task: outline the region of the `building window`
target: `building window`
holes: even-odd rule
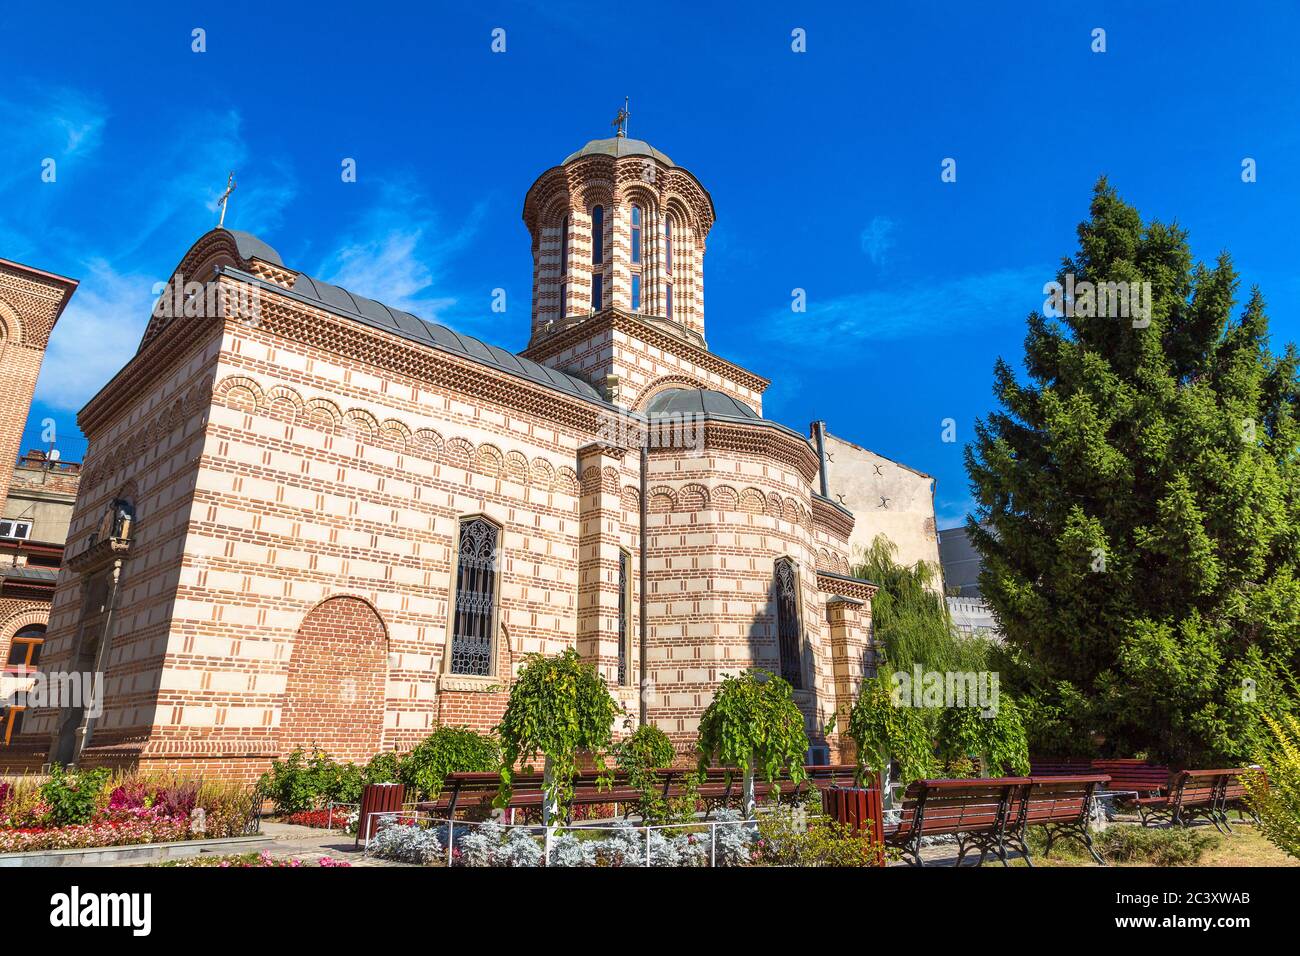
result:
[[[565,216],[562,221],[561,236],[561,244],[560,267],[561,276],[567,273],[568,267],[569,225],[569,217]]]
[[[628,679],[629,640],[630,634],[630,599],[629,586],[630,554],[624,550],[620,550],[618,580],[619,594],[618,617],[618,685],[627,685]]]
[[[638,274],[633,274],[631,278],[632,283],[631,290],[631,309],[635,312],[639,312],[641,308],[641,276]]]
[[[599,273],[594,273],[592,277],[592,310],[597,311],[603,308],[603,274]]]
[[[488,676],[491,670],[496,595],[498,527],[481,517],[462,519],[460,525],[450,671],[455,674]]]
[[[604,217],[603,207],[598,205],[591,210],[592,240],[592,256],[591,261],[593,265],[599,265],[603,263]]]
[[[24,714],[26,708],[19,706],[4,708],[0,708],[0,734],[3,738],[4,745],[9,745],[13,737],[20,733]]]
[[[666,296],[665,300],[666,312],[666,317],[671,320],[673,317],[673,289],[670,283],[666,288]]]
[[[666,218],[664,226],[665,230],[665,269],[669,276],[671,276],[673,267],[672,260],[672,234],[671,219]]]
[[[24,540],[30,537],[31,529],[31,525],[29,521],[7,520],[0,521],[0,538]]]
[[[12,639],[6,663],[6,669],[10,671],[22,671],[33,670],[38,666],[41,650],[45,640],[46,626],[37,624],[24,627],[18,630]]]
[[[631,263],[640,264],[642,260],[642,211],[640,205],[633,205],[631,213]]]
[[[781,557],[775,564],[775,570],[778,612],[778,644],[781,676],[796,689],[802,689],[801,641],[798,596],[798,576],[793,560]]]

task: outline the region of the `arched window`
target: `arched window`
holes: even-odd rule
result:
[[[778,618],[778,644],[781,676],[796,689],[802,689],[802,677],[801,632],[799,616],[798,585],[798,575],[793,560],[782,557],[775,562],[775,576]]]
[[[642,260],[642,208],[638,205],[633,205],[631,213],[631,263],[640,264]]]
[[[6,663],[9,669],[31,670],[37,668],[47,629],[44,624],[32,624],[19,629],[12,639]]]
[[[602,206],[596,205],[591,211],[592,241],[592,256],[591,261],[593,265],[601,265],[603,261],[604,229],[604,211]]]
[[[492,671],[493,632],[495,627],[499,528],[484,518],[472,517],[460,519],[453,626],[451,642],[451,672],[455,674],[489,676]]]

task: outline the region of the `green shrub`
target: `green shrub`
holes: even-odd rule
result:
[[[801,812],[790,806],[779,806],[761,816],[758,823],[758,840],[753,849],[752,862],[761,865],[810,867],[862,867],[876,865],[880,850],[872,845],[865,831],[858,832],[819,813]]]
[[[458,772],[491,772],[499,770],[501,765],[501,754],[499,745],[494,737],[459,727],[440,727],[402,758],[398,767],[398,779],[420,799],[432,799],[437,797],[448,774]]]
[[[312,809],[324,802],[359,803],[364,777],[362,770],[351,763],[339,764],[322,751],[314,749],[310,758],[306,758],[303,749],[294,749],[286,760],[272,760],[272,769],[261,777],[260,784],[263,790],[273,802],[277,813],[286,814]]]
[[[55,763],[51,767],[49,780],[40,789],[41,798],[49,807],[48,821],[53,825],[59,826],[86,824],[91,820],[104,795],[105,785],[111,777],[111,771],[106,768],[70,771]]]
[[[1099,854],[1109,863],[1135,863],[1156,866],[1195,866],[1206,852],[1217,847],[1220,841],[1216,835],[1199,830],[1181,827],[1155,828],[1127,824],[1111,826],[1092,835],[1093,843]],[[1082,860],[1090,859],[1085,848],[1075,838],[1062,836],[1054,841],[1051,855]],[[1041,857],[1045,848],[1044,831],[1039,827],[1030,827],[1027,835],[1031,853]]]
[[[367,763],[364,773],[366,784],[378,784],[400,782],[399,766],[401,758],[399,754],[393,751],[387,751],[376,755]]]
[[[1248,775],[1241,780],[1249,795],[1249,803],[1259,816],[1263,835],[1290,856],[1300,858],[1300,721],[1290,714],[1284,714],[1281,723],[1264,714],[1264,720],[1274,739],[1255,756],[1262,772]]]
[[[645,822],[653,824],[684,822],[695,817],[700,777],[698,772],[683,777],[683,792],[678,796],[665,799],[663,795],[663,780],[654,770],[670,768],[677,754],[667,734],[653,725],[647,724],[640,727],[614,748],[615,763],[627,776],[629,786],[638,789],[641,795],[637,811]]]

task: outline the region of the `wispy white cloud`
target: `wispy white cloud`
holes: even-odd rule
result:
[[[292,168],[275,157],[254,156],[244,139],[238,112],[195,112],[161,123],[148,149],[125,157],[113,154],[104,135],[111,118],[95,95],[62,88],[33,87],[0,99],[0,255],[63,271],[80,279],[80,285],[51,335],[37,388],[37,398],[56,410],[77,410],[129,360],[137,346],[155,298],[153,288],[167,274],[145,275],[146,268],[170,269],[185,249],[176,242],[191,241],[216,223],[215,202],[230,169],[248,169],[226,224],[254,231],[273,231],[298,190]],[[58,162],[56,183],[41,183],[40,162],[48,155]]]
[[[811,340],[835,342],[837,355],[853,358],[853,347],[869,343],[931,337],[955,330],[991,326],[1000,322],[1021,323],[1025,314],[1040,304],[1043,276],[1051,274],[1047,266],[999,270],[988,273],[916,283],[905,288],[882,289],[846,294],[823,300],[817,298],[816,289],[808,289],[807,312],[796,313],[787,308],[775,310],[760,326],[762,336],[777,343],[806,345]]]
[[[456,292],[446,279],[452,262],[474,241],[484,214],[483,203],[475,207],[465,221],[449,231],[442,228],[443,217],[418,193],[407,184],[389,184],[383,189],[381,201],[364,217],[358,229],[321,263],[318,273],[322,279],[428,320],[473,328],[478,314],[487,312],[487,296],[476,297],[482,308],[466,308],[463,294]]]
[[[153,303],[153,277],[117,273],[105,259],[90,261],[80,286],[60,318],[45,354],[35,398],[56,409],[75,411],[99,390],[134,354]]]
[[[967,495],[963,498],[941,498],[936,501],[936,521],[938,530],[945,530],[966,524],[968,514],[975,510],[976,502],[972,496]]]
[[[863,252],[877,268],[885,265],[890,251],[895,245],[894,235],[895,225],[894,221],[884,216],[876,216],[862,231],[860,238],[860,245]]]

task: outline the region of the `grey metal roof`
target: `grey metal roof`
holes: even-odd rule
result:
[[[456,332],[445,326],[422,319],[408,312],[393,309],[381,303],[299,272],[291,294],[316,302],[331,311],[345,313],[366,323],[418,343],[456,354],[559,391],[603,404],[607,404],[599,392],[588,383],[467,335]]]
[[[650,417],[667,414],[693,414],[715,419],[753,421],[762,421],[761,416],[747,405],[724,393],[712,390],[680,388],[667,390],[655,396],[646,407],[646,414]]]
[[[602,139],[592,140],[579,150],[567,156],[562,165],[583,156],[594,155],[608,155],[616,157],[641,155],[653,157],[667,166],[675,165],[669,157],[643,140],[629,138],[624,135]]]
[[[252,234],[238,230],[226,230],[235,240],[240,256],[245,260],[255,258],[266,261],[278,266],[284,266],[281,258],[274,248]]]
[[[20,566],[10,566],[0,569],[0,578],[9,579],[22,579],[52,583],[57,579],[57,569],[25,565]]]

